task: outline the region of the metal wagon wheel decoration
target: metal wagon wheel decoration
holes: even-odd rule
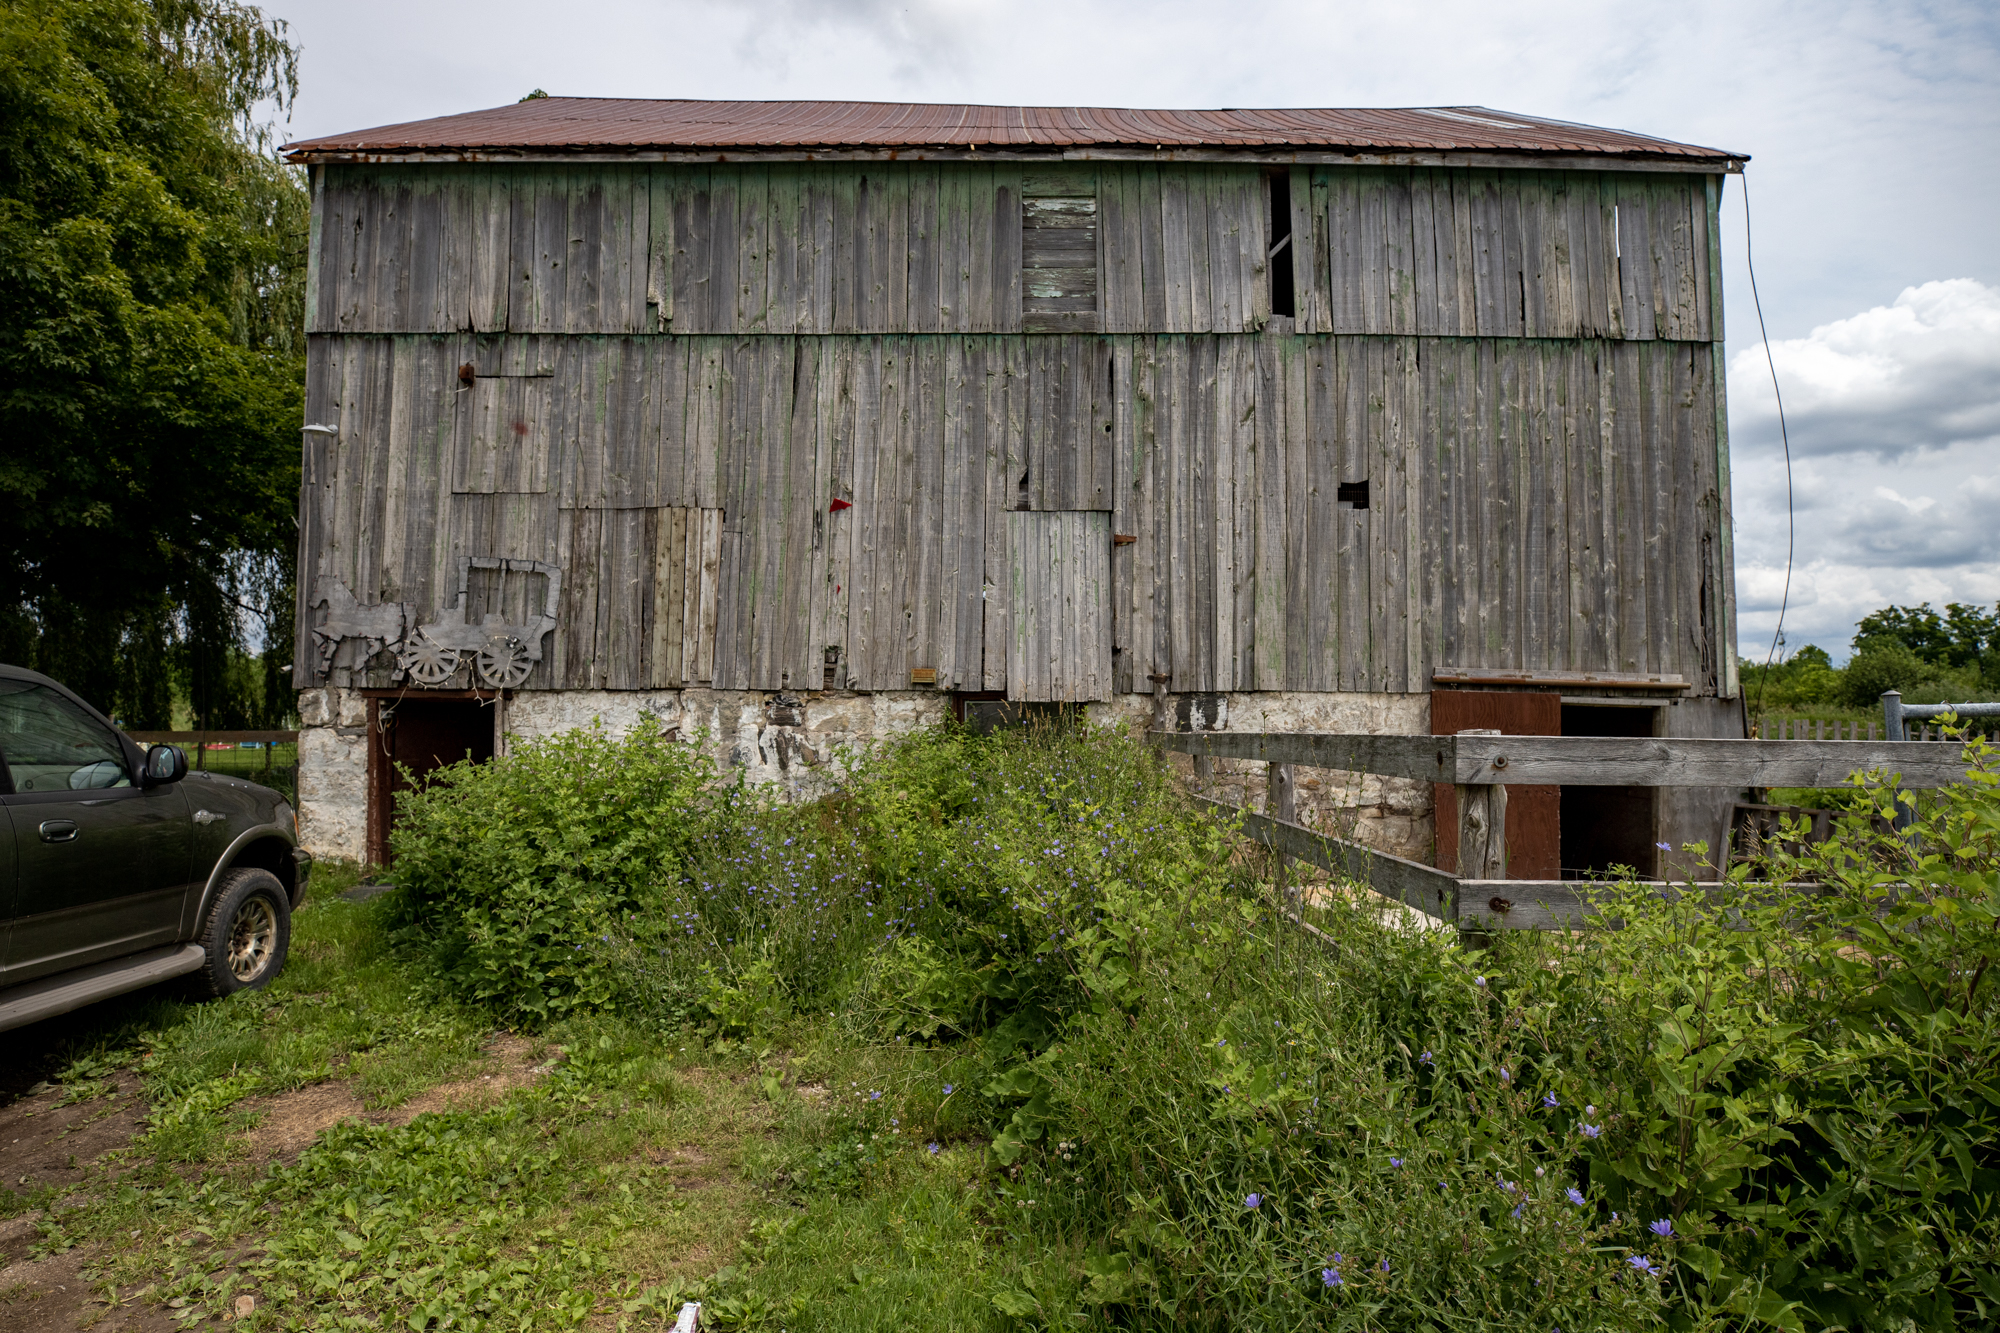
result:
[[[495,688],[517,688],[528,678],[533,666],[527,646],[516,637],[490,639],[478,649],[476,662],[478,674],[485,683]]]
[[[437,643],[420,629],[408,641],[400,657],[400,665],[418,683],[425,686],[438,686],[449,680],[457,668],[459,660],[457,651]]]

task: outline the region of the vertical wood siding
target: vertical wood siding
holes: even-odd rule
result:
[[[682,681],[736,689],[817,688],[833,649],[837,685],[874,690],[909,688],[914,670],[934,670],[939,688],[1045,689],[1017,679],[1023,625],[1012,536],[1037,513],[1073,513],[1106,543],[1111,688],[1144,692],[1153,673],[1170,673],[1173,690],[1425,690],[1435,665],[1681,672],[1706,694],[1724,686],[1726,620],[1713,591],[1726,583],[1715,356],[1700,342],[1287,335],[802,336],[317,335],[312,339],[306,420],[339,423],[337,436],[309,436],[302,500],[300,588],[334,576],[366,601],[409,601],[428,620],[452,603],[460,557],[496,555],[550,562],[565,570],[558,627],[527,688],[642,688]],[[335,683],[388,683],[387,661],[360,663],[345,644]],[[1338,487],[1366,480],[1369,507],[1341,504]]]
[[[310,327],[314,332],[623,334],[649,332],[705,334],[1112,332],[1237,333],[1260,331],[1269,321],[1266,173],[1247,165],[1079,164],[1023,170],[1011,164],[800,164],[339,166],[320,169]],[[1719,339],[1709,178],[1668,174],[1320,167],[1291,169],[1298,333],[1707,341]]]
[[[1312,168],[1293,172],[1295,273],[1299,332],[1694,341],[1719,340],[1709,178],[1692,176],[1424,168]]]
[[[1111,531],[1108,514],[1101,512],[1014,512],[1005,515],[1009,556],[1008,589],[1013,611],[1007,645],[1009,693],[1012,698],[1033,701],[1083,702],[1106,699],[1112,692],[1112,638]]]

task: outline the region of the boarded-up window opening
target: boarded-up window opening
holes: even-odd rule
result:
[[[1345,505],[1360,510],[1369,509],[1369,484],[1366,479],[1358,482],[1348,483],[1338,483],[1336,491],[1336,500],[1339,505]]]
[[[1098,327],[1098,279],[1097,202],[1094,196],[1070,195],[1024,198],[1022,203],[1023,329],[1027,332],[1095,332]]]
[[[1295,313],[1293,258],[1290,245],[1291,235],[1290,173],[1286,170],[1272,173],[1266,176],[1269,213],[1268,235],[1271,239],[1267,269],[1270,286],[1270,309],[1274,316],[1292,317]]]
[[[720,546],[723,512],[720,508],[668,508],[657,509],[649,526],[653,553],[653,583],[649,683],[652,687],[676,688],[712,682],[714,674]]]

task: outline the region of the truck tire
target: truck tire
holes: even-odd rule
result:
[[[291,912],[288,893],[278,879],[267,870],[241,867],[224,873],[198,942],[207,954],[195,980],[208,994],[221,997],[243,990],[261,988],[282,971],[288,953]]]

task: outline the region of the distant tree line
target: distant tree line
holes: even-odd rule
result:
[[[235,0],[0,0],[0,549],[0,659],[51,673],[133,727],[166,727],[176,709],[211,728],[277,724],[293,705],[289,679],[303,368],[303,280],[309,205],[299,174],[275,158],[268,117],[287,111],[297,90],[297,54],[280,23]]]
[[[1949,602],[1941,614],[1926,602],[1911,608],[1890,606],[1862,618],[1857,624],[1851,659],[1845,668],[1835,668],[1825,650],[1808,644],[1766,670],[1762,663],[1744,663],[1742,672],[1751,707],[1777,711],[1833,706],[1873,708],[1886,690],[1899,690],[1910,703],[1969,702],[2000,698],[2000,604],[1991,613],[1973,605]]]

